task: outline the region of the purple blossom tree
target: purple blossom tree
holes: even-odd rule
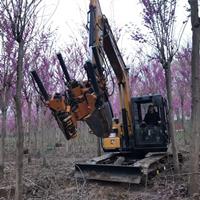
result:
[[[191,69],[190,65],[191,59],[191,49],[189,46],[185,48],[183,48],[177,53],[176,59],[172,67],[173,69],[173,82],[174,90],[173,94],[177,101],[173,105],[175,111],[177,111],[177,116],[180,116],[181,120],[181,124],[184,131],[185,129],[184,122],[185,116],[190,117],[191,115]],[[186,141],[185,139],[185,143],[187,143]]]
[[[43,78],[46,85],[47,85],[47,81],[51,81],[51,77],[50,77],[52,69],[51,69],[54,63],[54,53],[52,49],[54,41],[54,35],[53,33],[50,29],[46,31],[44,30],[40,30],[40,31],[31,41],[31,45],[30,43],[29,48],[26,49],[26,53],[24,59],[24,80],[23,80],[25,84],[23,84],[23,99],[24,103],[23,107],[25,130],[25,138],[28,138],[25,141],[26,148],[28,148],[30,152],[29,151],[28,157],[28,161],[31,162],[31,155],[35,154],[37,150],[36,143],[37,145],[37,137],[35,137],[34,151],[31,150],[31,146],[30,146],[32,130],[32,124],[34,123],[32,119],[36,111],[36,110],[33,109],[34,103],[37,104],[37,103],[33,101],[38,101],[37,95],[38,97],[38,95],[34,88],[31,86],[33,86],[33,82],[30,75],[30,70],[34,68],[38,70],[38,71],[42,71],[47,73]],[[51,90],[50,86],[55,84],[49,84],[48,87]],[[34,131],[34,134],[36,134],[36,131]]]
[[[136,95],[138,96],[152,94],[160,94],[166,97],[165,82],[164,70],[160,67],[160,63],[156,60],[152,62],[147,64],[145,63],[144,62],[139,65],[136,73],[137,73],[136,79],[137,77],[137,82],[135,83],[137,90],[133,88],[132,89],[133,94],[135,92],[134,96]]]
[[[39,4],[41,0],[30,0],[32,1],[24,0],[14,0],[10,1],[6,0],[1,0],[0,3],[1,8],[3,8],[3,14],[9,22],[8,27],[12,32],[11,38],[15,41],[15,45],[17,54],[16,73],[17,78],[16,83],[16,91],[14,99],[15,99],[16,112],[17,132],[17,145],[16,168],[16,181],[15,200],[22,200],[23,184],[23,154],[24,132],[23,128],[22,109],[22,97],[23,77],[24,61],[25,49],[28,42],[31,37],[27,37],[31,35],[33,36],[33,32],[30,31],[30,27],[34,24],[37,14],[37,9]]]
[[[0,176],[3,176],[4,169],[5,151],[5,140],[7,129],[7,110],[8,110],[11,99],[12,86],[14,85],[15,79],[16,54],[14,41],[12,37],[12,32],[9,28],[9,22],[5,17],[1,11],[0,12],[1,19],[0,26],[0,41],[1,45],[0,50],[1,48],[0,58],[1,56],[0,63],[0,108],[2,115],[2,127],[1,131],[0,160]]]

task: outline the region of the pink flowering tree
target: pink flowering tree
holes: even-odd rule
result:
[[[15,43],[13,38],[12,37],[12,32],[9,28],[10,23],[8,19],[4,16],[2,12],[0,11],[1,20],[0,25],[0,41],[1,45],[0,50],[1,48],[0,57],[1,57],[0,62],[0,108],[2,115],[1,137],[0,154],[0,176],[3,176],[4,165],[5,155],[5,140],[7,129],[7,113],[9,106],[11,102],[11,98],[13,89],[13,85],[14,85],[16,81],[15,77],[16,73],[16,58],[17,54],[15,50]]]
[[[14,97],[15,101],[16,111],[17,145],[16,144],[17,149],[16,160],[16,179],[15,200],[22,200],[23,184],[23,153],[24,135],[22,111],[22,92],[23,82],[24,58],[26,50],[30,41],[34,36],[35,32],[33,31],[36,23],[35,22],[37,18],[39,4],[40,4],[41,0],[23,1],[17,0],[7,1],[9,0],[2,1],[4,0],[0,1],[0,5],[2,9],[2,12],[6,19],[8,19],[8,29],[11,30],[11,37],[15,42],[15,46],[17,54],[16,65],[16,89]]]
[[[174,98],[174,103],[173,101],[174,110],[176,113],[178,120],[180,117],[181,125],[181,126],[185,133],[185,120],[186,118],[190,118],[191,114],[191,69],[190,65],[191,55],[191,48],[187,47],[186,48],[182,48],[176,57],[176,60],[173,65],[173,72]],[[186,139],[184,136],[185,142],[186,143],[187,143]]]
[[[135,91],[135,95],[140,95],[156,94],[160,94],[164,96],[166,96],[165,86],[165,82],[164,71],[160,66],[160,64],[159,62],[155,60],[150,63],[146,64],[147,63],[142,63],[138,66],[136,79],[136,83],[135,83],[137,90],[134,89],[136,88],[132,88],[132,92],[134,93]]]

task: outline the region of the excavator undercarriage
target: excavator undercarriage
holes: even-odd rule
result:
[[[129,153],[108,153],[102,156],[94,158],[84,163],[79,163],[75,164],[75,177],[80,179],[91,180],[107,181],[112,182],[117,182],[132,183],[136,184],[145,183],[148,179],[161,171],[166,169],[172,162],[172,155],[165,152],[159,152],[149,153],[144,157],[138,156],[134,156],[133,152]]]

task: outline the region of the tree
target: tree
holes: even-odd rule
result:
[[[5,148],[5,140],[7,129],[7,112],[10,102],[11,92],[12,86],[14,82],[15,69],[16,63],[15,64],[16,55],[14,45],[14,41],[11,36],[12,34],[11,30],[9,28],[9,22],[4,16],[1,9],[0,16],[1,16],[0,29],[0,36],[1,48],[0,58],[1,56],[0,63],[0,108],[2,115],[2,127],[1,131],[0,160],[0,176],[2,177],[4,173]]]
[[[173,159],[175,171],[178,171],[179,167],[178,156],[176,144],[175,139],[175,132],[173,112],[172,99],[172,81],[171,70],[170,66],[177,51],[177,48],[174,37],[175,20],[176,0],[140,0],[143,7],[143,13],[144,25],[147,29],[149,35],[144,35],[138,32],[138,31],[132,35],[133,39],[150,44],[154,52],[153,58],[155,58],[159,60],[165,72],[165,76],[167,96],[169,108],[169,131],[171,138],[173,155]]]
[[[23,153],[24,133],[23,129],[22,110],[22,98],[23,76],[23,67],[25,50],[25,46],[28,42],[29,28],[36,16],[37,12],[37,8],[41,0],[10,0],[12,1],[5,0],[1,0],[1,5],[5,11],[4,13],[10,22],[10,27],[9,27],[12,31],[12,36],[16,43],[17,55],[17,72],[16,91],[14,99],[15,99],[16,112],[17,122],[17,145],[16,168],[16,185],[15,200],[22,200],[23,186]]]
[[[200,57],[199,53],[200,47],[199,48],[200,42],[200,22],[198,14],[198,0],[190,0],[191,14],[192,36],[192,55],[191,59],[192,83],[192,115],[191,113],[192,121],[192,129],[191,150],[191,157],[190,155],[191,161],[190,159],[191,163],[190,171],[191,173],[189,185],[189,191],[191,195],[195,193],[199,193],[199,177],[196,173],[200,172],[199,171],[199,148],[200,126],[199,120],[200,114],[200,87],[199,89],[200,81],[200,70],[199,61]]]
[[[134,86],[134,88],[132,88],[132,91],[136,90],[137,95],[142,96],[140,95],[156,94],[160,94],[164,96],[165,96],[166,93],[165,88],[165,81],[164,72],[160,65],[161,64],[157,61],[154,61],[150,63],[141,63],[138,67],[137,72],[136,70],[137,76],[137,81],[136,85],[137,91]]]
[[[51,31],[50,30],[47,32],[42,32],[37,40],[35,40],[39,42],[34,46],[35,50],[31,52],[33,52],[33,57],[31,61],[32,68],[34,68],[38,73],[48,93],[50,94],[50,92],[54,91],[59,88],[58,83],[53,75],[53,71],[56,70],[55,63],[55,58],[56,56],[53,48],[52,48],[54,43],[54,39]],[[36,114],[37,131],[41,137],[41,148],[40,148],[43,161],[43,166],[47,166],[46,159],[45,151],[45,147],[44,142],[45,144],[44,133],[44,121],[47,120],[46,111],[42,102],[40,98],[38,98],[38,94],[37,93],[35,94]],[[35,148],[37,145],[37,141],[36,130],[35,133]],[[32,79],[30,85],[33,86],[33,84]],[[35,88],[34,89],[32,88],[34,92]],[[53,51],[53,56],[52,54]],[[58,86],[57,88],[55,87]]]
[[[31,156],[33,152],[30,147],[31,141],[31,137],[32,129],[31,129],[34,119],[33,121],[34,111],[33,107],[34,101],[34,97],[38,96],[33,87],[33,81],[30,75],[30,71],[32,67],[39,71],[43,71],[44,73],[48,71],[52,71],[52,67],[54,64],[54,60],[55,54],[53,57],[52,55],[54,40],[54,36],[53,32],[49,29],[47,31],[43,29],[42,28],[38,34],[33,38],[32,39],[28,49],[26,49],[26,54],[24,58],[24,76],[23,93],[24,107],[23,105],[24,115],[24,122],[26,122],[26,132],[25,139],[27,135],[27,148],[29,148],[28,161],[31,162]],[[45,85],[47,85],[48,85],[51,91],[54,88],[50,88],[50,86],[55,84],[47,83],[47,81],[51,80],[51,74],[53,73],[47,73],[43,78]],[[36,152],[36,146],[37,141],[35,140],[35,149],[34,147],[35,152],[34,153]],[[36,134],[36,131],[34,131],[34,134]]]
[[[191,69],[190,65],[191,59],[191,49],[188,45],[186,48],[183,48],[177,53],[175,62],[173,64],[173,83],[174,89],[173,93],[174,99],[173,107],[177,112],[177,116],[179,116],[181,120],[181,124],[184,134],[184,141],[186,145],[189,142],[186,140],[185,133],[185,121],[186,115],[188,118],[191,114]]]

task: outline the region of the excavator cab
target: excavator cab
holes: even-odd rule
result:
[[[165,151],[167,150],[167,146],[169,142],[169,137],[167,129],[167,104],[165,99],[160,95],[153,95],[151,96],[135,97],[131,99],[132,103],[133,124],[132,145],[133,146],[137,149],[143,149],[147,151]],[[148,116],[148,111],[148,110],[151,106],[156,117],[157,118],[153,119],[152,115]]]
[[[127,152],[131,151],[136,153],[139,152],[144,155],[149,152],[163,152],[167,151],[167,146],[169,142],[169,137],[167,127],[168,129],[167,104],[167,100],[160,95],[148,95],[150,96],[135,97],[131,98],[132,120],[132,133],[130,133],[127,140],[128,142],[124,142],[123,124],[118,121],[120,120],[114,120],[113,125],[112,131],[108,137],[102,139],[102,146],[104,151],[107,152],[120,151]],[[149,118],[149,122],[147,119],[148,111],[151,106],[155,114],[154,116],[150,115]],[[156,119],[152,118],[156,115]]]

